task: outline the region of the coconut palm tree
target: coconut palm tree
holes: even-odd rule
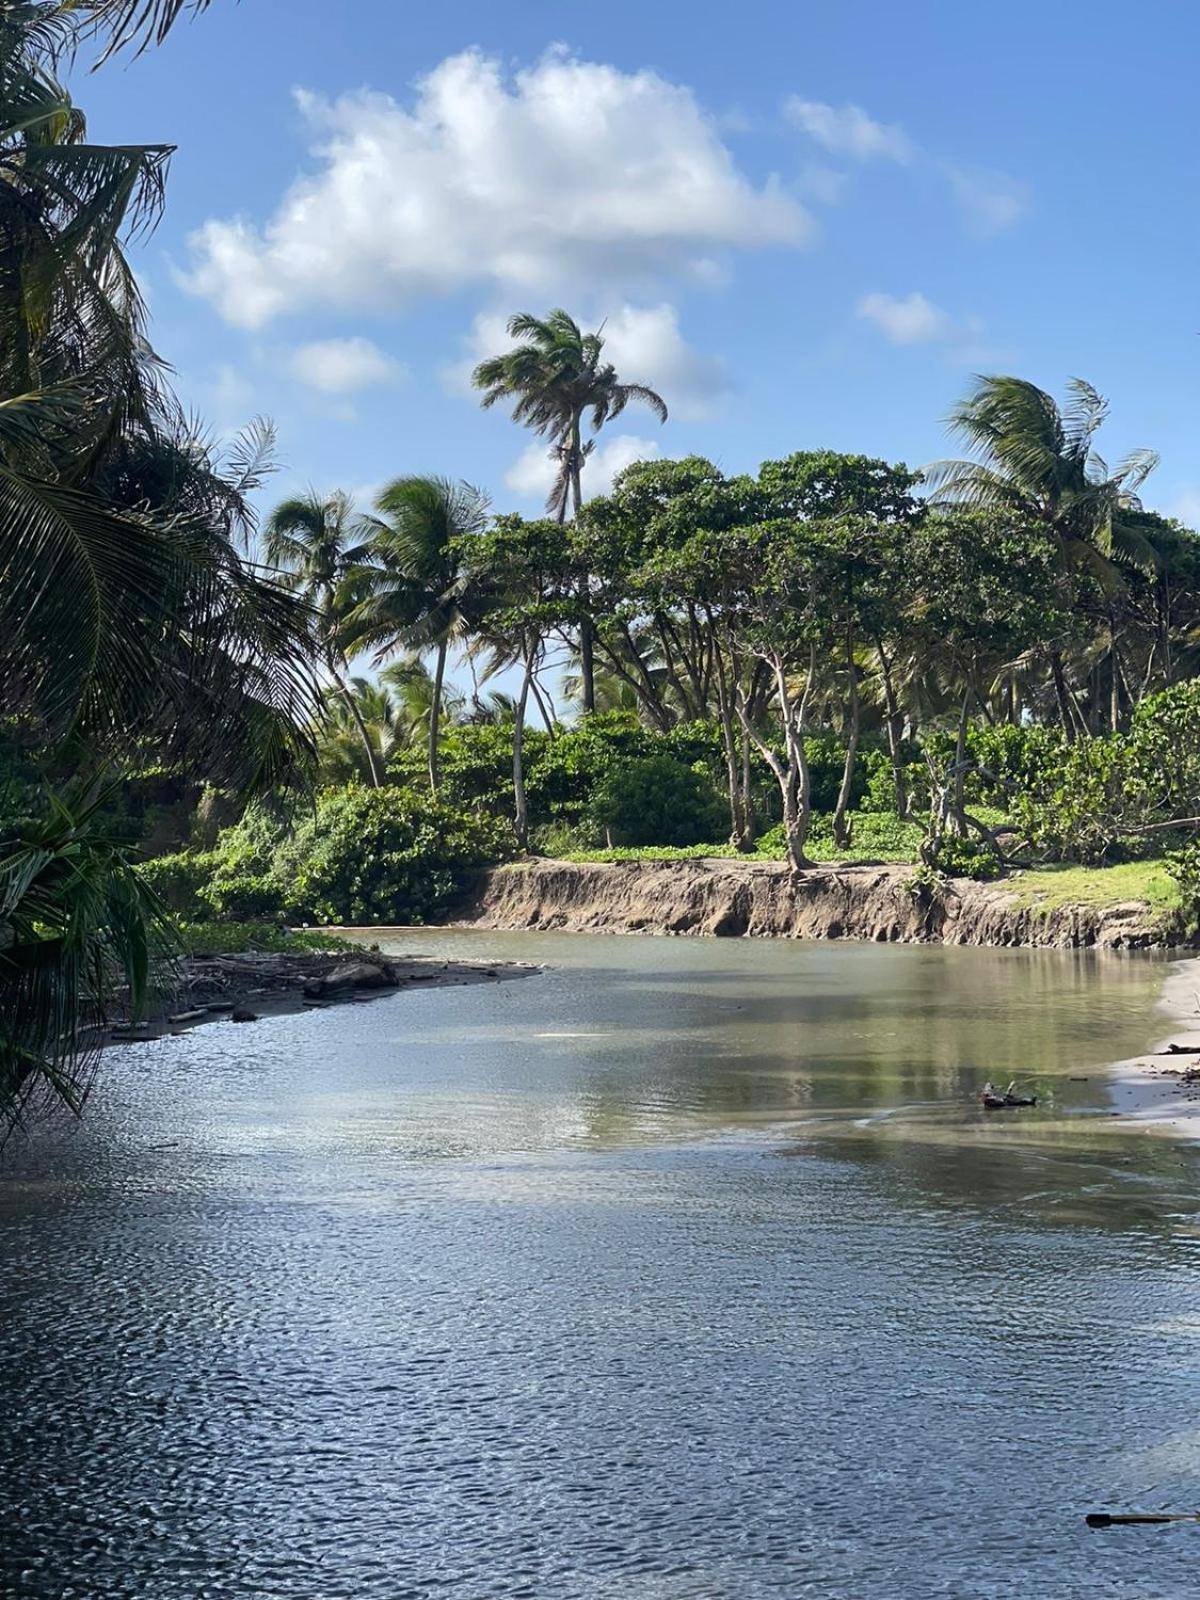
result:
[[[323,498],[314,489],[280,503],[271,515],[264,531],[264,553],[269,564],[284,574],[284,580],[310,609],[316,646],[338,694],[357,729],[366,754],[371,783],[376,788],[383,782],[376,750],[346,677],[348,669],[341,633],[355,578],[369,557],[370,549],[361,520],[356,518],[351,497],[339,490]]]
[[[519,342],[506,353],[481,362],[474,370],[473,383],[481,392],[484,408],[511,399],[513,418],[549,441],[557,472],[545,507],[560,522],[565,522],[569,506],[577,515],[582,503],[581,473],[601,428],[634,401],[646,405],[664,424],[668,415],[666,402],[646,384],[621,382],[612,363],[604,361],[602,329],[588,334],[560,307],[543,319],[521,312],[508,321],[508,334]],[[585,608],[580,626],[583,706],[589,713],[595,705],[592,627]],[[583,440],[584,417],[589,418],[593,438]]]
[[[1145,448],[1131,452],[1112,470],[1094,448],[1095,435],[1108,414],[1107,402],[1086,380],[1072,379],[1065,407],[1030,381],[1008,376],[978,377],[972,390],[950,415],[949,429],[971,448],[975,459],[940,461],[926,468],[923,476],[935,488],[935,503],[999,509],[1046,527],[1060,549],[1063,571],[1082,570],[1090,573],[1109,596],[1120,588],[1120,565],[1152,571],[1155,553],[1136,518],[1142,507],[1136,491],[1158,464],[1158,454]],[[1080,721],[1066,682],[1062,651],[1051,651],[1051,671],[1064,727],[1070,735]],[[1111,616],[1109,629],[1114,703],[1119,695],[1119,665]]]
[[[437,791],[439,734],[445,696],[445,673],[450,646],[468,632],[470,620],[462,542],[481,532],[488,523],[489,499],[482,491],[466,483],[437,476],[406,476],[394,480],[376,500],[376,514],[364,523],[368,535],[370,565],[361,569],[366,594],[347,617],[355,651],[373,647],[377,663],[400,651],[435,655],[428,723],[428,769],[431,792]]]
[[[208,9],[212,0],[58,0],[57,9],[65,13],[81,36],[97,35],[107,40],[105,58],[128,44],[136,44],[138,54],[153,45],[161,42],[184,11],[198,14]]]

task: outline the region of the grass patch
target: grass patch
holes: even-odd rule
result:
[[[184,954],[197,957],[251,953],[276,953],[349,952],[364,949],[359,943],[315,930],[290,930],[264,923],[188,922],[177,923],[177,931]]]
[[[1145,903],[1159,920],[1164,921],[1181,914],[1182,900],[1178,884],[1168,875],[1162,858],[1093,868],[1063,864],[1054,864],[1022,870],[1004,881],[1003,888],[1021,905],[1046,914],[1065,907],[1076,906],[1102,908],[1124,902],[1137,901]]]
[[[826,864],[849,865],[878,862],[907,864],[917,862],[924,829],[920,823],[904,821],[888,813],[861,812],[851,815],[852,833],[850,849],[839,851],[833,841],[829,816],[815,813],[805,850],[810,860]],[[783,860],[787,858],[782,828],[776,825],[761,836],[752,855],[743,854],[727,843],[676,847],[664,846],[616,847],[564,851],[555,858],[580,863],[662,862],[710,859]]]

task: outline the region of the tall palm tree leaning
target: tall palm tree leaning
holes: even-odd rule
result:
[[[1151,570],[1155,554],[1128,514],[1142,509],[1136,492],[1158,463],[1157,453],[1143,448],[1127,455],[1112,471],[1093,448],[1094,437],[1107,415],[1108,403],[1086,380],[1071,379],[1068,404],[1060,408],[1053,397],[1027,380],[1009,376],[981,376],[949,417],[949,429],[971,448],[976,459],[940,461],[924,469],[925,480],[935,488],[934,503],[1006,510],[1045,527],[1058,545],[1063,570],[1088,569],[1109,592],[1119,586],[1119,564]],[[1067,737],[1084,730],[1067,686],[1061,650],[1052,650],[1050,664],[1060,714]],[[1119,696],[1120,671],[1113,642],[1114,706]]]
[[[383,782],[378,755],[353,690],[348,683],[343,624],[354,580],[370,553],[370,545],[361,538],[362,520],[355,517],[351,498],[339,490],[324,498],[314,490],[282,502],[271,515],[264,530],[264,552],[268,563],[285,575],[285,581],[311,608],[317,648],[340,697],[356,727],[365,750],[372,786],[379,788]]]
[[[469,621],[461,541],[484,530],[489,516],[489,497],[474,486],[442,477],[413,475],[395,479],[378,497],[375,516],[363,519],[369,542],[370,565],[363,568],[367,592],[346,618],[356,650],[373,645],[377,662],[401,650],[422,654],[432,649],[435,661],[428,719],[428,768],[431,792],[439,785],[439,741],[446,666],[450,645],[467,631]]]
[[[588,412],[593,436],[634,401],[644,404],[665,424],[669,412],[663,398],[646,384],[621,382],[611,362],[604,362],[602,328],[586,335],[564,309],[554,309],[544,320],[524,312],[511,317],[506,328],[510,336],[520,342],[507,352],[482,362],[474,369],[473,384],[481,391],[484,408],[511,399],[513,419],[549,439],[557,473],[547,501],[547,510],[563,523],[570,507],[576,515],[582,503],[581,473],[595,446],[594,438],[583,440],[583,419]],[[580,627],[581,682],[584,711],[595,709],[595,681],[592,631],[585,607]]]

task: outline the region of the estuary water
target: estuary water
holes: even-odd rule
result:
[[[1171,1600],[1196,1592],[1200,1527],[1088,1533],[1088,1509],[1200,1509],[1200,1154],[1112,1118],[1103,1064],[1146,1047],[1165,1027],[1154,1007],[1163,965],[1091,954],[435,931],[394,935],[391,949],[545,963],[535,976],[494,985],[422,991],[240,1027],[226,1022],[109,1054],[83,1126],[10,1148],[0,1169],[0,1595],[31,1600],[393,1600],[440,1595],[555,1600],[753,1600],[760,1596]],[[1036,1110],[988,1116],[973,1101],[985,1077],[1036,1084]]]

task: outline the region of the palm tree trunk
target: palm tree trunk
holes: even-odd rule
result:
[[[581,691],[584,714],[591,714],[595,709],[594,631],[589,611],[590,597],[586,576],[581,576],[579,583],[579,597],[581,605],[580,630]],[[582,460],[581,417],[577,413],[572,419],[569,437],[568,471],[573,518],[577,519],[582,505],[581,476]],[[565,518],[567,498],[565,494],[562,503],[563,518]]]
[[[1064,733],[1068,742],[1075,742],[1075,725],[1066,681],[1062,653],[1053,649],[1050,653],[1051,672],[1057,702]]]
[[[1109,621],[1109,645],[1111,678],[1110,685],[1110,728],[1113,733],[1119,732],[1121,720],[1122,676],[1120,661],[1117,648],[1116,627],[1110,612]]]
[[[336,688],[352,718],[358,731],[366,754],[371,784],[375,788],[381,788],[383,784],[376,753],[368,729],[359,709],[352,690],[341,677],[334,663],[332,651],[327,653],[327,666]]]
[[[444,678],[448,646],[448,641],[444,638],[438,641],[432,699],[430,710],[428,741],[428,768],[431,793],[436,794],[439,782],[439,740]]]

